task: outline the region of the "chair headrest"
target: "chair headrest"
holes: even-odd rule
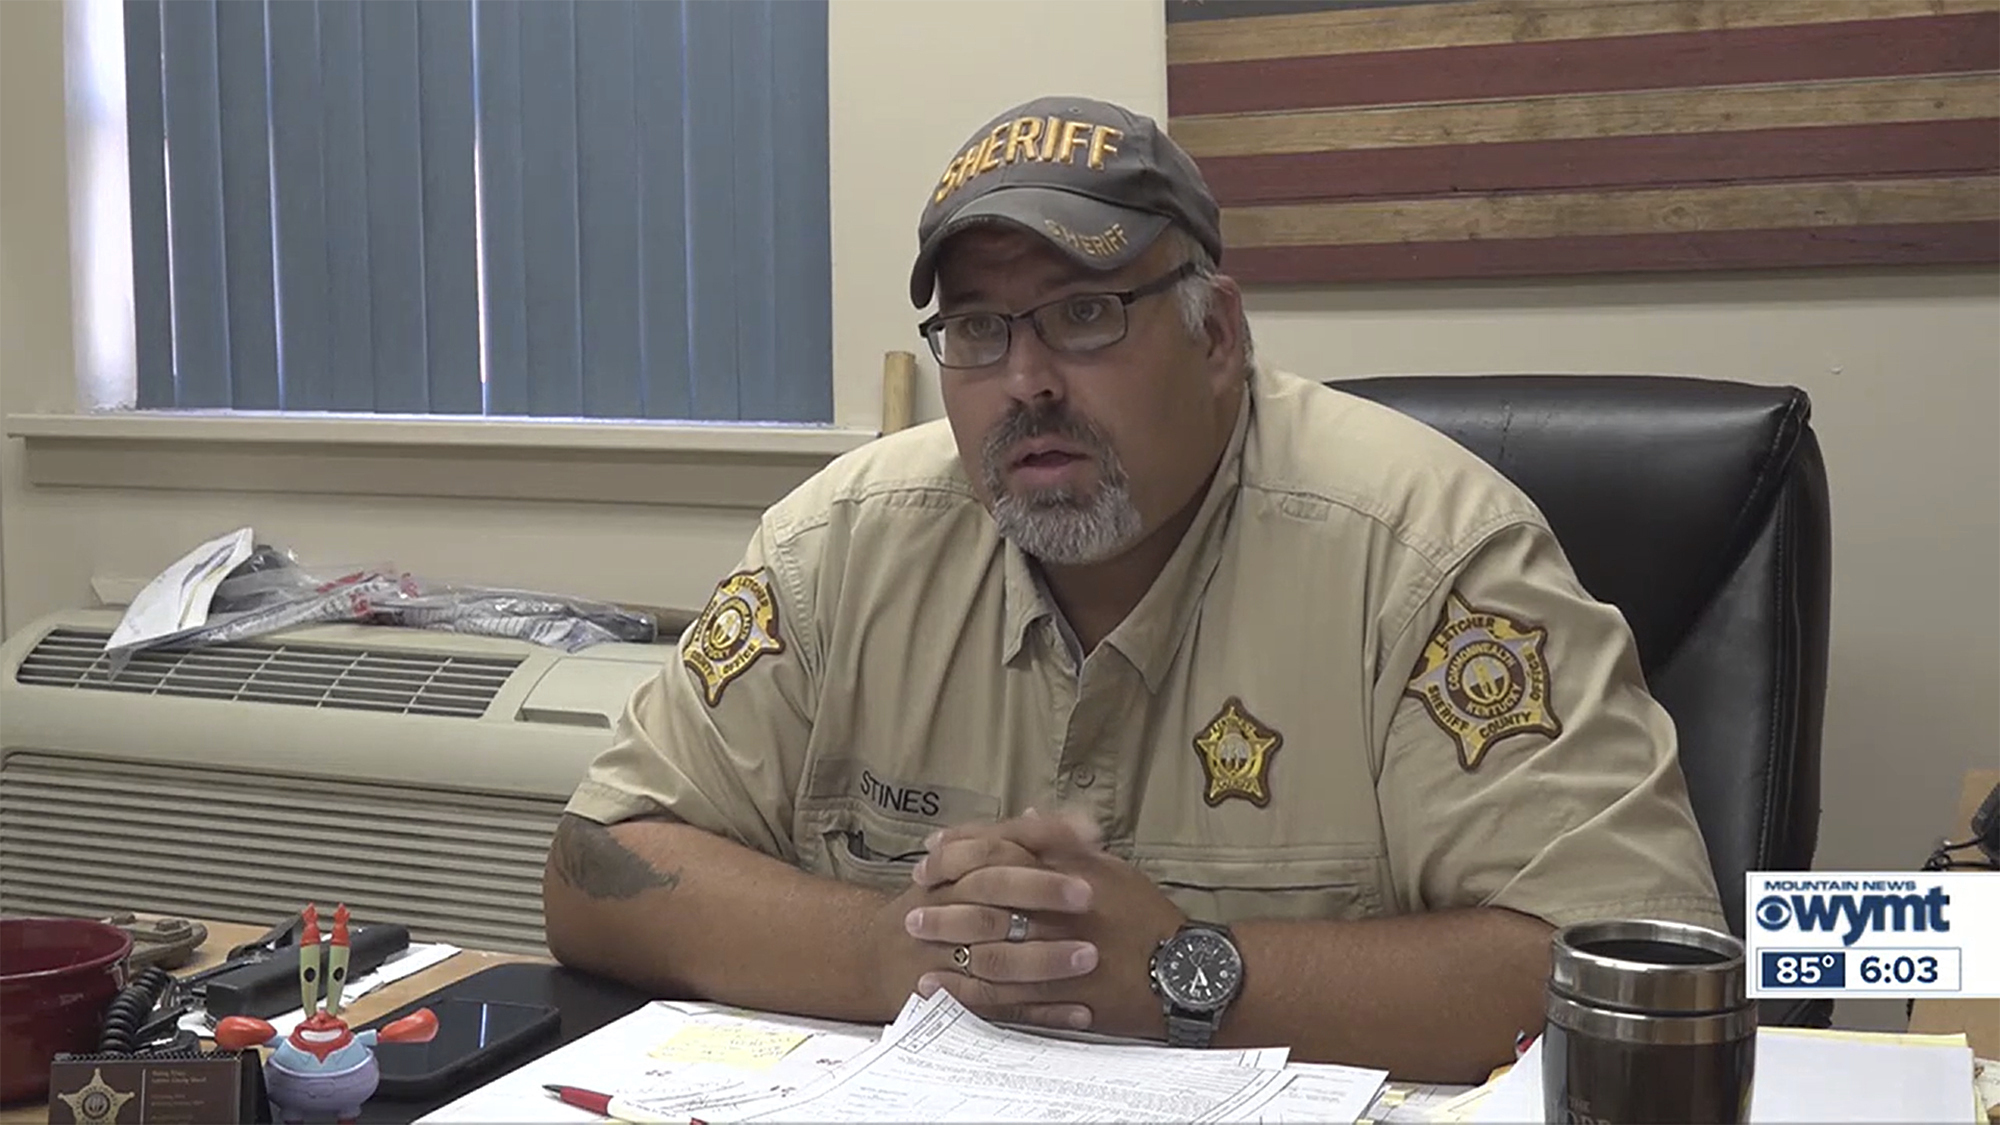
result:
[[[1624,611],[1648,669],[1667,659],[1770,517],[1796,456],[1818,454],[1809,426],[1810,400],[1800,388],[1670,376],[1582,375],[1388,376],[1330,381],[1327,386],[1387,405],[1445,433],[1495,467],[1529,495],[1549,521],[1587,590]]]

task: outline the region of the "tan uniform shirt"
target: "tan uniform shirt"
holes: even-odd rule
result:
[[[1444,436],[1391,410],[1284,373],[1258,372],[1213,487],[1174,557],[1133,613],[1082,659],[1025,557],[1004,541],[968,486],[943,420],[886,437],[836,462],[765,514],[741,564],[683,639],[680,657],[636,694],[614,740],[576,792],[569,811],[605,823],[659,809],[815,873],[900,891],[934,828],[1065,805],[1089,810],[1112,849],[1144,870],[1190,917],[1225,922],[1264,917],[1340,919],[1490,904],[1561,923],[1601,916],[1672,918],[1726,929],[1702,838],[1690,810],[1670,718],[1648,693],[1626,622],[1582,589],[1537,508],[1506,479]]]

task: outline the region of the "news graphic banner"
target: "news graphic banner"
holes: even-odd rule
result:
[[[2000,998],[2000,872],[1777,872],[1746,875],[1746,939],[1751,998],[1925,997]]]

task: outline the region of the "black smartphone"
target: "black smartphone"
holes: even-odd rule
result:
[[[439,1019],[436,1035],[425,1043],[378,1042],[374,1049],[381,1074],[377,1094],[391,1098],[430,1096],[474,1085],[504,1068],[528,1050],[558,1033],[561,1013],[553,1006],[459,996],[444,996],[415,1005],[430,1008]]]

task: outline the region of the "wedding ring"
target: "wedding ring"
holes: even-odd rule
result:
[[[962,970],[969,970],[971,954],[969,946],[961,944],[954,947],[952,954],[952,959],[955,966]]]
[[[1005,936],[1006,942],[1017,943],[1025,940],[1028,932],[1029,920],[1026,915],[1018,911],[1010,911],[1008,927]]]

